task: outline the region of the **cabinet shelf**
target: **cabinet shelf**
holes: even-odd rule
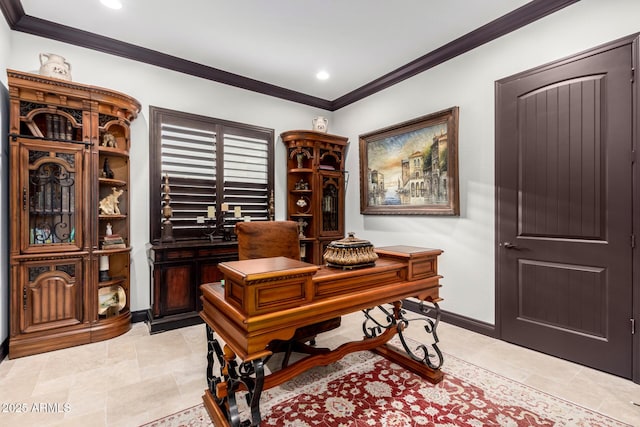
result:
[[[101,155],[105,154],[109,155],[125,157],[128,157],[129,155],[128,151],[117,148],[99,146],[99,152]]]
[[[85,141],[81,141],[72,139],[64,139],[48,138],[43,136],[37,135],[17,134],[13,133],[8,136],[13,140],[17,140],[18,138],[46,142],[53,142],[58,143],[62,142],[67,143],[85,145],[90,145],[90,143]]]
[[[124,282],[125,282],[127,278],[123,276],[118,276],[120,277],[113,277],[112,276],[110,280],[103,281],[99,281],[98,283],[98,287],[101,288],[116,285],[120,285]]]
[[[98,255],[110,255],[122,253],[126,253],[131,251],[131,247],[127,246],[126,248],[108,249],[103,249],[95,250],[94,253]]]
[[[108,178],[99,178],[99,183],[102,184],[111,186],[122,187],[127,185],[127,182],[123,180]]]
[[[114,215],[110,215],[102,214],[98,216],[100,220],[111,219],[126,219],[127,217],[127,215],[122,214]]]
[[[315,171],[311,168],[291,168],[293,169],[289,169],[289,173],[312,173]]]
[[[30,209],[29,212],[31,215],[50,216],[69,215],[73,215],[75,214],[75,210],[55,210],[49,209],[51,210],[41,209]]]

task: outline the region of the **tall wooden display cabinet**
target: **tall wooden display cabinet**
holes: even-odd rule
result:
[[[10,324],[9,357],[18,357],[107,339],[129,331],[131,323],[130,309],[129,174],[130,123],[141,109],[138,101],[126,95],[106,89],[38,75],[8,70],[10,101],[10,269]]]
[[[344,237],[344,205],[345,177],[344,164],[348,138],[314,131],[294,130],[282,133],[281,138],[287,149],[287,213],[288,219],[299,223],[301,243],[301,254],[303,259],[314,264],[322,264],[324,250],[330,242]]]

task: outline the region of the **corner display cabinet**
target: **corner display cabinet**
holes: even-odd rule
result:
[[[138,114],[141,105],[135,99],[114,91],[38,75],[8,70],[10,101],[10,207],[11,229],[10,256],[10,326],[9,357],[13,358],[108,339],[130,330],[131,316],[129,305],[130,283],[129,202],[129,171],[130,123]]]
[[[301,242],[301,256],[305,261],[316,264],[322,264],[324,251],[329,242],[344,238],[344,200],[345,182],[344,159],[348,142],[347,138],[315,131],[295,130],[282,133],[281,138],[287,149],[287,219],[298,222]]]

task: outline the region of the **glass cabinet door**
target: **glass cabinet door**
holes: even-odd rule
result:
[[[342,206],[343,194],[342,196],[343,179],[341,175],[320,174],[320,178],[322,182],[321,205],[322,221],[320,231],[320,236],[341,236],[344,234],[343,227],[343,211],[344,207]]]
[[[27,175],[22,177],[23,208],[22,247],[23,252],[34,252],[72,250],[79,250],[82,246],[82,216],[80,207],[82,200],[82,146],[59,147],[66,144],[23,144],[21,160],[27,163],[27,167],[21,168]]]

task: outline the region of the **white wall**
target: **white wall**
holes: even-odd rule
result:
[[[6,21],[3,16],[0,16],[0,65],[2,72],[0,72],[0,82],[6,89],[7,83],[7,75],[3,72],[7,67],[11,49],[11,45],[12,33]]]
[[[152,105],[274,128],[277,135],[284,130],[310,128],[311,117],[320,114],[330,117],[329,132],[349,137],[351,142],[346,161],[351,177],[347,190],[346,229],[378,246],[400,244],[444,248],[439,267],[443,276],[442,309],[488,323],[494,323],[495,296],[494,169],[494,81],[504,77],[639,31],[640,0],[583,0],[550,16],[332,114],[298,104],[271,98],[154,67],[21,33],[12,33],[11,52],[5,67],[26,71],[37,71],[39,52],[54,52],[66,57],[72,64],[73,80],[121,91],[138,99],[143,105],[141,115],[132,125],[132,200],[131,213],[132,245],[132,311],[149,308],[149,274],[144,246],[148,241],[148,197],[141,196],[148,194],[148,106]],[[457,217],[401,216],[362,216],[359,212],[359,184],[358,135],[449,107],[460,106],[459,155],[461,216]],[[276,217],[284,218],[284,146],[276,140]],[[0,66],[3,59],[0,45]]]
[[[145,245],[149,242],[149,109],[150,105],[234,121],[275,129],[276,189],[276,219],[284,219],[286,178],[282,172],[284,168],[285,150],[278,136],[282,131],[293,129],[311,129],[311,119],[318,114],[331,118],[331,114],[325,111],[239,89],[148,65],[34,36],[15,32],[13,36],[10,59],[7,64],[10,69],[37,73],[39,67],[38,56],[40,52],[56,53],[65,57],[72,65],[71,73],[73,81],[107,88],[125,93],[137,99],[142,105],[141,113],[132,124],[130,160],[131,178],[130,217],[132,253],[131,274],[131,307],[132,311],[148,309],[150,305],[149,274]]]
[[[349,137],[352,144],[346,167],[351,173],[352,178],[347,191],[347,200],[359,201],[358,135],[453,106],[460,106],[459,129],[460,217],[394,216],[361,216],[357,202],[347,203],[346,222],[348,231],[354,231],[358,237],[370,240],[377,246],[404,244],[441,248],[444,252],[439,261],[439,271],[444,275],[441,306],[444,310],[494,324],[495,294],[495,259],[494,123],[494,82],[499,79],[640,31],[640,0],[619,0],[608,2],[597,0],[583,0],[552,15],[390,88],[336,112],[332,131]]]
[[[8,226],[8,179],[9,175],[8,168],[8,101],[7,78],[5,72],[0,72],[0,345],[9,336],[9,314],[8,310],[9,304],[9,268],[8,243],[9,239]],[[11,32],[5,19],[0,18],[0,70],[4,70],[8,61],[10,49]]]

